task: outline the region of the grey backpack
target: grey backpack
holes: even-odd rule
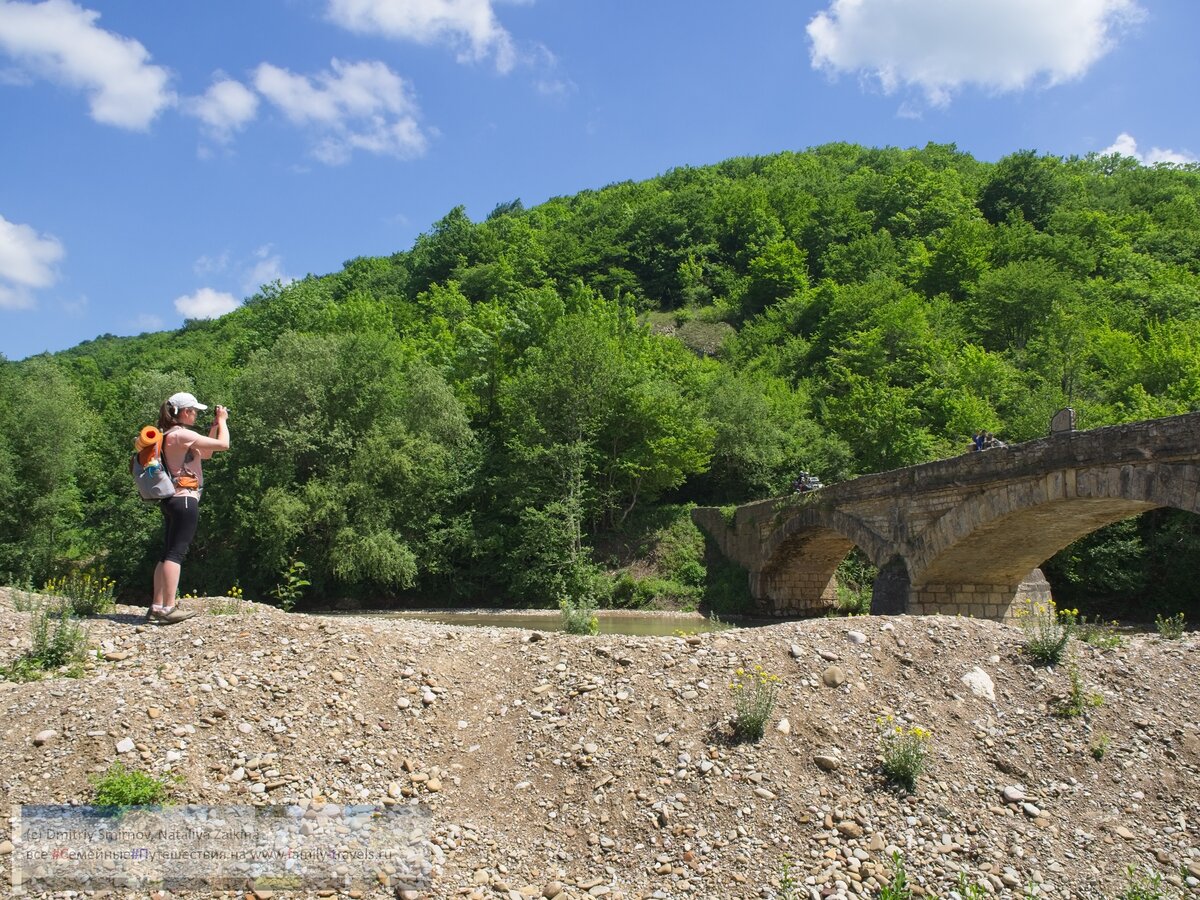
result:
[[[159,502],[175,495],[176,485],[165,464],[165,453],[160,446],[160,452],[144,466],[140,462],[136,450],[130,457],[130,471],[141,499],[148,502]]]

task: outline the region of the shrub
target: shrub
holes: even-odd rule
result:
[[[738,629],[738,625],[724,619],[715,611],[710,611],[707,617],[711,631],[724,631]]]
[[[291,612],[302,595],[305,588],[312,583],[303,577],[308,566],[294,554],[289,560],[288,566],[280,575],[281,580],[270,593],[279,601],[280,608],[286,612]]]
[[[614,607],[636,609],[651,607],[660,600],[673,601],[686,611],[695,609],[701,593],[700,588],[678,583],[673,580],[654,577],[638,578],[626,572],[615,578],[611,593],[611,602]]]
[[[115,581],[99,573],[87,571],[73,571],[65,575],[49,580],[42,589],[42,593],[66,599],[72,614],[79,616],[100,615],[111,611],[115,605]]]
[[[1068,696],[1056,709],[1056,714],[1063,717],[1080,717],[1089,707],[1097,707],[1103,704],[1103,696],[1087,691],[1076,663],[1072,662],[1069,668],[1070,688]]]
[[[133,806],[158,805],[166,800],[169,792],[167,783],[140,771],[126,769],[122,763],[114,762],[104,774],[93,781],[93,792],[92,803],[97,806],[122,808]]]
[[[1045,601],[1030,601],[1023,607],[1016,610],[1014,614],[1025,633],[1024,651],[1040,665],[1053,665],[1061,660],[1077,622],[1077,610],[1057,610],[1053,600]]]
[[[668,580],[683,585],[697,587],[703,584],[706,574],[703,559],[705,551],[705,539],[703,534],[691,520],[686,508],[681,508],[681,514],[654,535],[654,556],[657,568]]]
[[[971,882],[965,872],[959,872],[956,891],[960,900],[985,900],[989,893],[980,882]]]
[[[574,601],[567,598],[560,599],[559,604],[564,631],[571,634],[580,635],[596,635],[599,630],[599,622],[596,613],[597,603],[593,595],[585,595]]]
[[[34,610],[36,603],[32,591],[19,588],[14,588],[12,591],[14,610],[18,612],[28,612]]]
[[[726,615],[752,615],[756,608],[756,602],[749,589],[750,580],[745,569],[722,555],[710,558],[707,568],[707,581],[703,588],[702,605],[715,612]]]
[[[734,732],[737,739],[745,741],[758,741],[764,736],[766,724],[769,720],[776,704],[779,686],[779,677],[766,672],[761,666],[755,665],[752,671],[738,668],[730,685],[734,700]]]
[[[728,528],[732,529],[736,527],[736,520],[737,506],[732,504],[720,507],[719,509],[722,519]]]
[[[1165,900],[1165,896],[1162,890],[1162,878],[1157,872],[1150,872],[1148,876],[1141,875],[1132,864],[1126,869],[1127,881],[1127,888],[1118,896],[1118,900]]]
[[[899,852],[895,851],[892,855],[890,861],[892,869],[892,877],[888,884],[882,886],[879,895],[879,900],[911,900],[913,895],[908,883],[903,858]]]
[[[882,732],[880,740],[881,770],[887,779],[910,791],[914,790],[919,776],[924,773],[927,765],[927,750],[931,732],[917,726],[904,726],[895,722],[894,716],[887,716],[876,720]]]
[[[11,681],[29,681],[39,679],[44,672],[65,668],[68,677],[78,677],[86,652],[86,631],[70,618],[69,611],[66,606],[56,608],[45,606],[34,607],[30,620],[31,649],[7,667],[0,667],[0,678]]]
[[[1107,734],[1102,733],[1098,735],[1096,742],[1091,745],[1090,751],[1093,758],[1099,761],[1103,759],[1107,752],[1111,740]]]
[[[874,582],[878,574],[878,568],[870,563],[856,548],[842,560],[836,571],[836,600],[833,615],[853,616],[870,614]]]
[[[1161,614],[1156,614],[1155,623],[1159,636],[1166,640],[1177,640],[1183,636],[1185,629],[1185,615],[1181,612],[1173,616],[1164,618]]]
[[[799,885],[792,873],[792,864],[789,855],[783,854],[779,862],[780,873],[778,883],[781,900],[796,900]]]
[[[243,589],[236,583],[227,591],[226,596],[216,601],[209,606],[207,611],[213,615],[241,615],[252,611],[252,604],[244,598]]]
[[[1109,627],[1098,621],[1088,622],[1086,617],[1080,617],[1076,629],[1076,635],[1079,639],[1092,646],[1102,650],[1117,649],[1124,645],[1124,640],[1121,636],[1109,629],[1117,624],[1114,620]]]

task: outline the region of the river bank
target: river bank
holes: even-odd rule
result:
[[[893,875],[888,859],[899,853],[918,892],[945,898],[961,876],[997,897],[1117,897],[1128,884],[1127,866],[1156,873],[1182,895],[1200,875],[1200,643],[1194,631],[1176,642],[1138,635],[1107,651],[1076,643],[1071,650],[1080,682],[1100,702],[1072,719],[1055,714],[1073,686],[1069,668],[1033,668],[1021,651],[1022,631],[995,622],[941,617],[822,619],[682,637],[574,636],[528,629],[475,628],[364,616],[313,617],[250,604],[238,615],[204,614],[169,628],[148,628],[136,607],[86,621],[97,654],[80,677],[0,684],[0,803],[89,802],[93,780],[116,760],[170,782],[177,802],[250,805],[417,804],[429,817],[430,898],[742,898],[783,896],[789,871],[795,897],[872,897]],[[730,740],[731,677],[756,665],[779,677],[779,698],[761,742]],[[929,730],[929,770],[909,794],[890,785],[879,772],[880,717]],[[15,611],[9,591],[0,591],[0,663],[7,664],[28,645],[29,613]],[[0,826],[0,877],[8,878],[14,847],[7,824]],[[174,896],[212,896],[212,891],[180,889]]]

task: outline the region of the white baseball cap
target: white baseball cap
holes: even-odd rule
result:
[[[207,406],[198,402],[197,398],[192,394],[188,392],[179,392],[168,398],[168,404],[178,410],[193,408],[199,410],[207,410]]]

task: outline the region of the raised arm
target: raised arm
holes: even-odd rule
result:
[[[193,446],[200,454],[202,459],[210,459],[214,452],[229,449],[230,439],[227,421],[228,412],[225,407],[218,405],[215,409],[215,418],[208,437],[199,436],[195,438]]]

